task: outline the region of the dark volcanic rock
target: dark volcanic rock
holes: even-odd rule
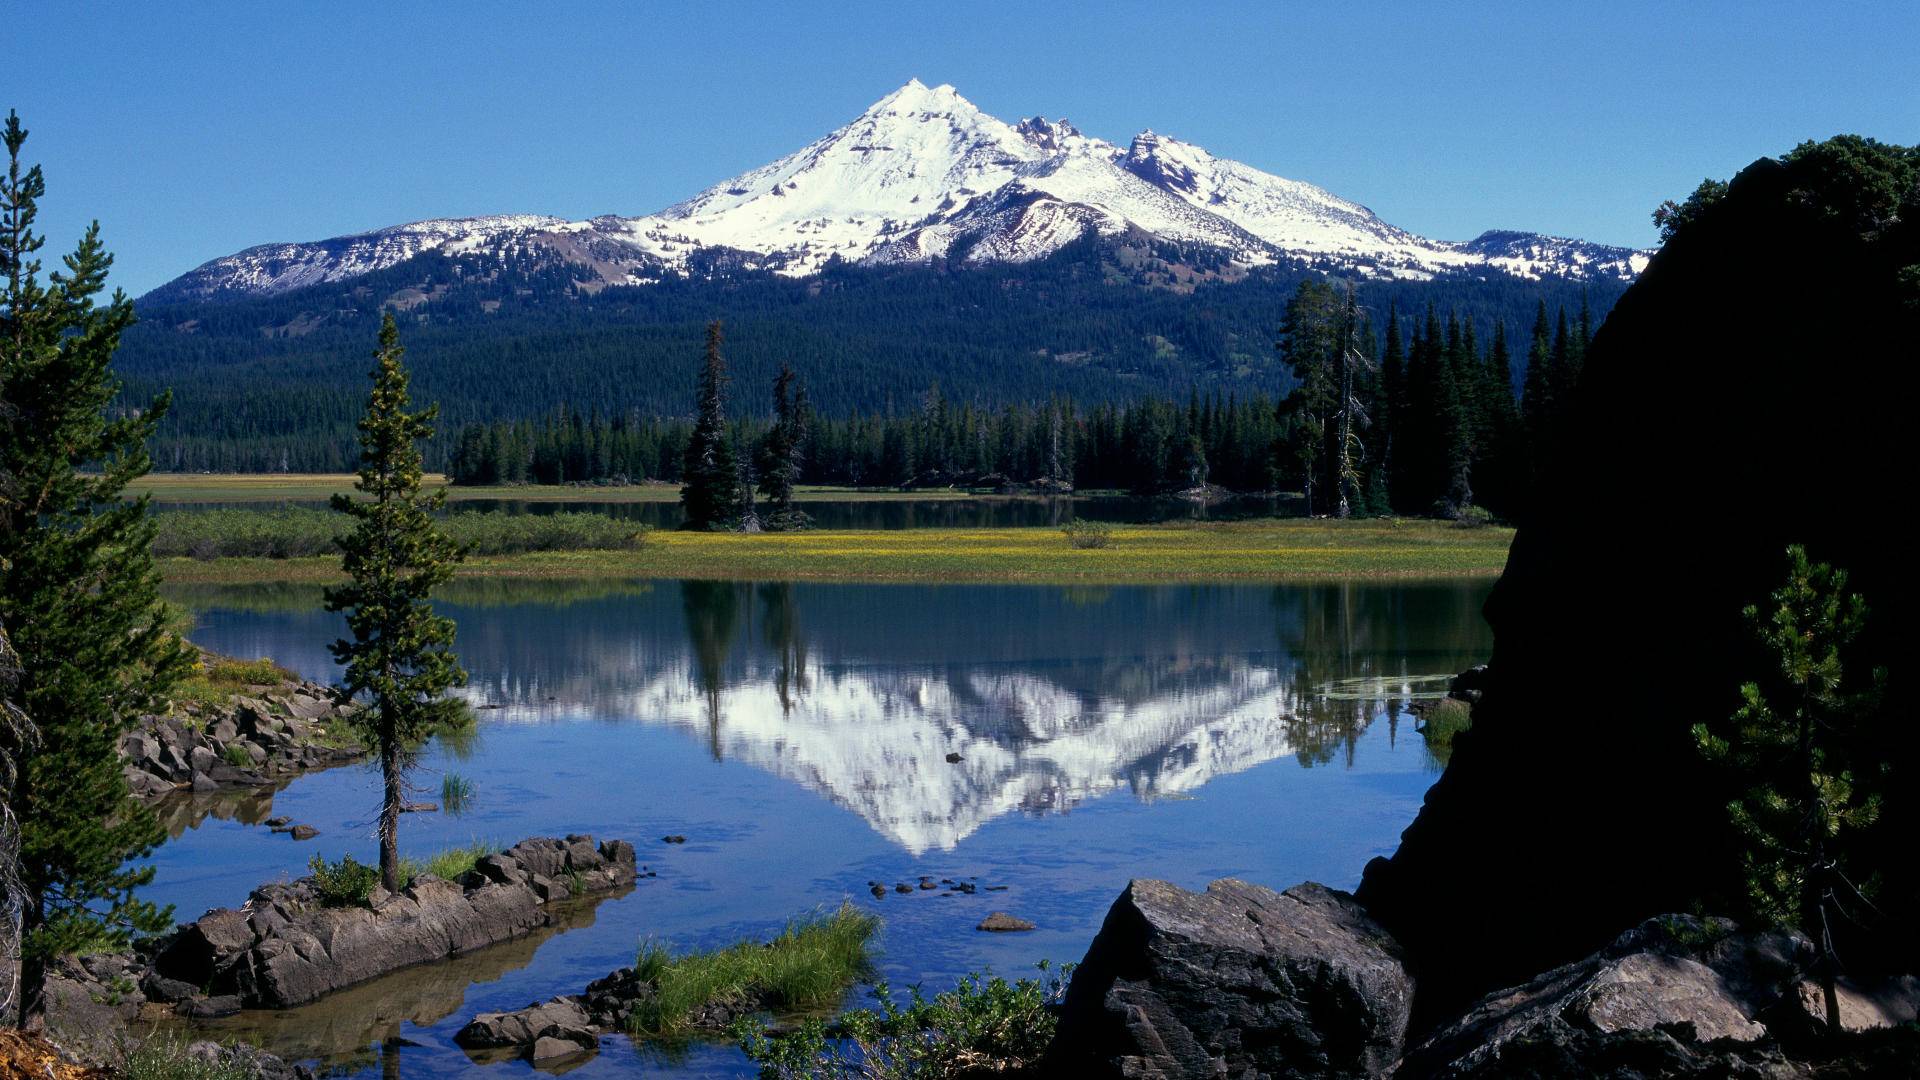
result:
[[[1496,640],[1475,717],[1394,856],[1371,863],[1356,895],[1404,946],[1421,984],[1423,1022],[1440,1019],[1484,993],[1590,954],[1643,920],[1665,911],[1737,909],[1739,865],[1723,811],[1729,795],[1698,755],[1691,726],[1733,714],[1741,682],[1766,669],[1740,614],[1781,582],[1789,543],[1844,568],[1871,608],[1860,664],[1885,664],[1893,686],[1911,685],[1911,536],[1882,512],[1891,463],[1910,459],[1911,396],[1897,389],[1920,336],[1920,215],[1920,186],[1907,179],[1857,181],[1857,165],[1819,154],[1784,164],[1765,159],[1742,171],[1724,196],[1679,230],[1607,317],[1590,351],[1560,446],[1485,610]],[[1920,783],[1891,791],[1877,830],[1887,849],[1865,861],[1884,876],[1879,939],[1841,943],[1849,962],[1919,970],[1920,866],[1909,847],[1920,830]],[[1612,657],[1632,670],[1630,694],[1588,692],[1597,658]],[[1920,725],[1902,724],[1888,764],[1909,777],[1920,774]],[[1658,543],[1620,543],[1621,516],[1661,525]],[[1622,416],[1641,434],[1623,438]]]
[[[541,1038],[554,1037],[565,1039],[575,1044],[574,1051],[597,1048],[598,1038],[588,1013],[577,997],[563,997],[515,1011],[479,1014],[455,1035],[454,1041],[463,1048],[478,1049],[523,1046],[531,1046]]]
[[[567,895],[551,878],[577,881],[582,895],[609,891],[636,879],[633,846],[613,840],[596,847],[588,836],[529,840],[490,858],[456,884],[423,873],[396,895],[377,889],[366,907],[323,907],[311,879],[260,887],[241,909],[217,909],[181,930],[155,958],[149,980],[169,989],[179,982],[200,989],[179,1006],[185,1014],[209,1007],[207,1001],[231,995],[247,1007],[282,1008],[307,1003],[328,993],[411,965],[440,959],[518,937],[548,923],[547,898]],[[547,889],[537,889],[534,881],[546,878]],[[536,866],[553,876],[536,873],[527,867]]]
[[[326,729],[345,720],[359,706],[335,701],[328,688],[305,682],[288,682],[260,689],[261,697],[237,695],[225,704],[182,703],[176,706],[179,715],[144,716],[140,728],[123,736],[118,746],[128,787],[141,799],[157,799],[181,790],[209,792],[232,787],[258,787],[293,773],[348,763],[363,757],[362,751],[327,740]]]
[[[1411,1077],[1508,1076],[1540,1070],[1541,1075],[1600,1075],[1631,1060],[1658,1068],[1647,1075],[1717,1075],[1739,1074],[1740,1067],[1782,1063],[1762,1019],[1783,1006],[1796,1005],[1799,977],[1812,952],[1805,940],[1784,932],[1740,933],[1730,921],[1670,914],[1647,921],[1593,956],[1539,975],[1527,983],[1493,993],[1428,1037],[1407,1056],[1400,1074]]]
[[[1055,1070],[1074,1075],[1142,1077],[1357,1077],[1383,1074],[1400,1056],[1415,988],[1394,941],[1346,894],[1309,882],[1282,893],[1231,879],[1214,882],[1200,895],[1160,881],[1134,880],[1115,904],[1069,986],[1051,1059]]]

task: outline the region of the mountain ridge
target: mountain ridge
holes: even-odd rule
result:
[[[311,242],[261,244],[208,262],[146,294],[145,303],[172,303],[266,296],[358,278],[431,252],[473,260],[477,272],[508,258],[532,255],[583,268],[579,286],[587,292],[696,275],[711,262],[798,277],[813,277],[833,263],[1023,263],[1045,258],[1083,237],[1148,239],[1201,253],[1226,280],[1263,266],[1291,263],[1401,280],[1494,273],[1523,278],[1630,281],[1645,266],[1647,252],[1527,232],[1493,229],[1465,242],[1433,241],[1391,225],[1362,205],[1307,183],[1280,177],[1148,129],[1124,146],[1084,134],[1066,121],[1032,117],[1012,125],[982,112],[950,85],[928,87],[915,78],[870,106],[847,124],[777,160],[715,184],[682,201],[638,218],[609,214],[576,221],[536,213],[429,219]]]

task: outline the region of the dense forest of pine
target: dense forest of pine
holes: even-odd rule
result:
[[[1503,322],[1484,337],[1470,321],[1430,306],[1417,319],[1389,310],[1383,334],[1339,285],[1305,280],[1285,307],[1279,353],[1295,384],[1286,396],[1191,390],[1185,401],[1159,396],[1081,406],[1068,397],[989,408],[930,387],[912,408],[805,418],[797,482],[875,486],[1039,484],[1160,494],[1209,484],[1238,491],[1303,491],[1313,513],[1336,512],[1343,497],[1351,514],[1451,514],[1473,505],[1506,517],[1516,512],[1546,451],[1594,330],[1590,307],[1550,314],[1538,301],[1523,352],[1516,357]],[[540,418],[467,423],[453,435],[446,466],[455,483],[476,485],[653,479],[682,482],[693,419],[609,415],[599,410],[562,407]],[[763,448],[775,435],[790,442],[781,423],[748,415],[730,423],[731,460],[769,468]],[[777,384],[770,397],[736,386],[735,412],[765,400],[779,415],[792,415],[787,390]],[[771,460],[788,460],[786,441]]]
[[[589,290],[570,266],[525,260],[480,265],[434,252],[361,278],[253,300],[142,305],[117,359],[130,403],[171,387],[176,405],[153,445],[157,468],[175,471],[340,471],[352,464],[368,354],[383,310],[398,309],[420,398],[442,405],[442,437],[426,449],[429,467],[446,466],[457,431],[472,423],[512,422],[523,432],[558,423],[617,426],[634,449],[613,471],[671,478],[657,446],[678,424],[694,412],[689,366],[709,319],[726,319],[736,420],[766,416],[770,400],[765,391],[783,364],[798,372],[819,415],[835,422],[822,429],[812,479],[883,475],[848,449],[833,473],[822,472],[832,446],[885,442],[886,419],[918,415],[931,387],[958,418],[1041,412],[1043,402],[1071,402],[1081,431],[1094,431],[1109,412],[1117,422],[1152,398],[1170,433],[1194,396],[1206,411],[1237,415],[1238,440],[1256,446],[1275,422],[1268,408],[1296,389],[1297,373],[1274,345],[1298,286],[1322,276],[1305,266],[1262,269],[1242,281],[1202,283],[1187,291],[1160,287],[1139,264],[1090,239],[1033,265],[879,268],[835,266],[808,280],[706,267],[704,278]],[[1487,343],[1500,325],[1526,327],[1539,304],[1604,314],[1624,285],[1492,277],[1358,283],[1357,302],[1376,340],[1384,338],[1387,312],[1452,311],[1463,330]],[[1223,447],[1208,460],[1216,483],[1261,488],[1267,453]],[[975,429],[971,450],[930,455],[916,446],[914,461],[983,461]],[[1097,470],[1108,455],[1082,453],[1084,467]]]

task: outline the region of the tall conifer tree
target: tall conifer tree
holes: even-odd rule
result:
[[[725,418],[725,393],[729,378],[721,349],[724,338],[721,322],[715,320],[707,326],[705,351],[697,385],[697,408],[695,425],[686,448],[681,500],[686,510],[688,528],[721,529],[731,527],[742,513],[739,468]]]
[[[410,413],[409,381],[393,315],[383,318],[367,410],[360,423],[361,463],[356,487],[367,499],[335,494],[332,508],[354,518],[354,529],[340,541],[349,585],[326,591],[326,609],[345,612],[351,639],[336,640],[330,650],[344,669],[343,694],[365,699],[366,706],[350,719],[379,759],[383,792],[378,827],[382,883],[390,892],[400,889],[397,827],[405,796],[405,775],[421,742],[459,716],[459,704],[445,693],[466,679],[452,651],[454,622],[433,612],[430,591],[449,580],[463,552],[436,524],[432,515],[445,505],[444,489],[423,495],[419,441],[432,438],[437,406]]]
[[[150,549],[155,527],[145,498],[123,500],[124,488],[151,467],[146,445],[169,404],[164,393],[142,411],[107,419],[120,387],[109,366],[122,333],[135,321],[132,303],[120,292],[98,305],[112,261],[93,223],[71,255],[43,283],[36,254],[44,240],[32,230],[44,184],[39,168],[23,168],[20,155],[27,133],[12,113],[3,127],[9,165],[0,185],[0,396],[8,436],[0,441],[0,616],[19,658],[12,699],[37,728],[37,739],[22,739],[23,728],[0,731],[0,745],[18,768],[11,799],[20,829],[22,962],[17,1015],[25,1023],[43,1012],[46,963],[64,952],[122,947],[133,934],[158,932],[171,924],[170,913],[134,897],[154,871],[125,865],[165,837],[151,812],[129,796],[116,744],[144,712],[156,711],[193,662],[191,648],[167,631]]]

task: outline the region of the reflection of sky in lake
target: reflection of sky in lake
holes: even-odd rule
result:
[[[1229,874],[1281,887],[1309,877],[1350,888],[1368,856],[1390,850],[1433,773],[1420,741],[1396,712],[1418,679],[1484,659],[1483,584],[1254,587],[789,586],[662,582],[612,588],[476,583],[455,587],[444,609],[460,620],[460,647],[482,731],[463,761],[437,747],[419,774],[430,799],[445,769],[474,780],[478,806],[469,816],[409,815],[402,847],[420,853],[465,840],[580,831],[635,839],[661,875],[540,947],[536,958],[478,982],[448,1017],[409,1016],[407,1073],[450,1076],[466,1063],[445,1041],[471,1013],[570,991],[626,962],[643,935],[694,946],[770,929],[791,913],[850,896],[867,905],[866,882],[973,876],[1008,890],[947,899],[924,893],[875,904],[887,921],[881,972],[897,983],[940,985],[983,965],[1014,974],[1037,958],[1077,959],[1128,876],[1159,876],[1192,887]],[[158,852],[156,897],[189,913],[239,900],[258,881],[297,873],[311,853],[367,852],[375,783],[363,769],[313,775],[190,831]],[[330,671],[325,645],[339,630],[304,594],[244,591],[199,593],[201,644],[240,656],[269,655],[315,676]],[[300,846],[252,825],[270,808],[322,828],[320,840]],[[970,927],[992,909],[1012,910],[1041,924],[1030,935],[977,935]],[[738,1071],[730,1051],[705,1050],[683,1064]],[[604,1052],[588,1073],[632,1071],[634,1057]],[[691,837],[681,848],[657,842],[673,831]]]

